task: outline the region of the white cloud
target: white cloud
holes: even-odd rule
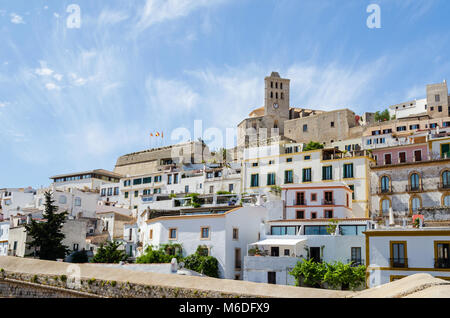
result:
[[[4,101],[0,101],[0,108],[3,108],[9,105],[11,103]]]
[[[54,74],[53,76],[57,81],[61,81],[63,79],[63,75],[59,74]]]
[[[107,9],[104,9],[100,14],[97,21],[99,25],[106,25],[110,24],[110,25],[119,23],[129,18],[129,16],[127,13],[119,11],[115,11]]]
[[[51,91],[54,90],[60,90],[60,87],[59,86],[55,84],[50,82],[50,83],[45,84],[46,89]]]
[[[139,20],[136,27],[138,31],[142,31],[150,27],[155,24],[187,16],[193,11],[202,7],[212,6],[223,2],[223,0],[147,0],[142,12],[139,17]]]
[[[54,15],[54,17],[58,19],[60,16],[59,14],[55,12],[53,15]]]
[[[199,97],[187,84],[180,81],[160,79],[155,79],[151,77],[148,77],[145,84],[150,101],[151,104],[161,109],[166,109],[189,110],[195,107],[198,101]]]
[[[52,69],[48,68],[45,62],[41,61],[41,63],[40,61],[41,67],[35,70],[35,72],[37,75],[44,76],[49,76],[53,74],[55,72]]]
[[[19,15],[15,13],[11,13],[10,15],[11,19],[11,22],[15,24],[25,24],[25,22],[24,22],[22,17]]]

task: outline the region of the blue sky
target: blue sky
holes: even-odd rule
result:
[[[263,78],[274,70],[291,80],[291,106],[324,109],[350,108],[358,113],[383,109],[388,105],[411,99],[425,97],[425,85],[450,79],[450,20],[450,1],[444,0],[319,0],[95,0],[0,0],[0,187],[46,186],[50,181],[48,177],[56,174],[100,168],[112,170],[119,155],[146,149],[151,145],[148,136],[150,132],[164,131],[166,144],[170,144],[170,133],[181,126],[191,130],[195,119],[203,119],[203,128],[214,127],[221,129],[236,126],[253,109],[263,105]],[[381,29],[369,29],[366,24],[367,16],[366,7],[372,3],[380,4],[381,12]],[[81,11],[81,28],[67,28],[68,5],[78,4]]]

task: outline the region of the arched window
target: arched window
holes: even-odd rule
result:
[[[283,89],[283,85],[284,84],[280,83],[280,89]]]
[[[418,174],[416,173],[412,173],[410,177],[410,186],[412,191],[415,190],[419,190],[420,179]]]
[[[450,171],[447,170],[443,172],[442,177],[442,182],[443,188],[450,188]]]
[[[283,99],[284,99],[284,94],[282,93],[280,93],[280,98]]]
[[[387,176],[383,176],[381,179],[381,192],[383,193],[390,192],[390,178]]]
[[[276,99],[278,99],[278,92],[276,92]]]
[[[382,214],[385,215],[389,214],[390,202],[390,200],[388,199],[383,199],[381,203]]]
[[[411,200],[411,211],[413,214],[417,212],[421,207],[421,205],[420,198],[416,197],[413,197]]]
[[[445,195],[443,199],[443,205],[449,207],[450,207],[450,195]]]
[[[272,128],[276,128],[274,129],[278,128],[278,121],[275,121],[274,123],[274,127]]]
[[[273,92],[270,92],[270,98],[273,98]]]

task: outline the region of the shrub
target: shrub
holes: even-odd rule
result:
[[[181,250],[181,246],[178,244],[167,244],[162,246],[158,249],[154,249],[150,246],[145,250],[146,254],[141,256],[136,259],[136,263],[171,263],[172,258],[176,258],[178,262],[182,260]]]
[[[102,244],[93,258],[91,262],[96,263],[118,263],[121,261],[126,261],[128,257],[127,256],[125,251],[117,249],[123,244],[121,242],[111,241],[106,244],[107,245]]]
[[[192,270],[205,275],[212,277],[219,278],[219,271],[218,262],[216,258],[212,256],[203,256],[196,253],[188,256],[183,260],[185,267]]]
[[[313,150],[322,149],[324,148],[323,144],[322,144],[318,142],[310,141],[303,149],[303,151],[308,151]]]
[[[61,275],[60,278],[62,282],[66,282],[67,280],[67,276],[65,275]]]
[[[72,256],[71,263],[86,263],[88,262],[88,258],[87,254],[85,250],[84,250],[73,253]]]

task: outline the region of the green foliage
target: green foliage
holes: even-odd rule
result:
[[[347,289],[349,288],[354,289],[362,285],[365,281],[365,277],[366,267],[363,265],[351,267],[351,264],[345,264],[341,262],[327,263],[318,263],[311,260],[304,260],[298,263],[289,274],[296,278],[296,285],[298,286],[301,278],[304,284],[309,287],[319,287],[325,283],[331,287],[337,289]]]
[[[176,198],[176,194],[172,193],[170,195],[169,193],[169,198],[172,198],[170,199],[175,198]]]
[[[67,280],[67,276],[65,275],[61,275],[60,278],[62,282],[66,282]]]
[[[173,258],[176,258],[178,262],[182,259],[182,249],[180,244],[164,244],[159,247],[159,249],[155,249],[151,246],[147,247],[145,254],[141,256],[136,259],[136,263],[144,264],[145,263],[159,263],[157,264],[166,263],[170,263]]]
[[[93,263],[118,263],[127,260],[127,256],[125,251],[117,249],[123,244],[121,242],[113,241],[109,241],[106,245],[102,244],[95,255],[91,261]]]
[[[30,224],[26,224],[25,227],[28,235],[32,237],[31,243],[27,243],[29,248],[33,248],[38,249],[39,258],[46,260],[55,260],[59,258],[65,258],[65,257],[69,250],[62,242],[66,236],[61,231],[66,218],[67,212],[57,213],[57,206],[53,205],[54,201],[51,192],[44,192],[45,200],[45,210],[43,214],[44,222],[37,222],[32,219]]]
[[[78,251],[72,254],[72,257],[71,262],[74,263],[86,263],[88,262],[88,258],[87,254],[85,250],[81,250],[83,251]]]
[[[112,281],[111,284],[112,287],[114,287],[118,284],[117,283],[116,281]]]
[[[336,230],[338,225],[338,221],[334,219],[331,219],[329,224],[328,225],[326,229],[328,234],[334,234]]]
[[[282,191],[280,186],[272,185],[274,186],[271,186],[270,192],[275,193],[273,194],[279,195],[281,194],[281,190]]]
[[[217,191],[216,194],[220,195],[231,194],[233,193],[226,191]]]
[[[308,151],[313,150],[322,149],[324,148],[323,144],[322,144],[318,142],[310,141],[303,149],[303,151]]]
[[[92,285],[96,280],[95,278],[92,278],[88,280],[88,285]]]
[[[197,193],[191,193],[186,196],[186,198],[191,198],[191,206],[195,208],[201,207],[201,202],[199,196],[198,198],[199,194]]]
[[[375,114],[375,121],[389,121],[390,119],[390,115],[388,109],[385,110],[381,112],[377,111]]]
[[[38,283],[38,276],[36,275],[35,274],[31,280],[32,283]]]
[[[190,255],[183,259],[184,264],[186,269],[187,268],[197,272],[201,273],[210,277],[219,278],[219,271],[218,262],[216,258],[212,256],[203,256],[196,253]]]

